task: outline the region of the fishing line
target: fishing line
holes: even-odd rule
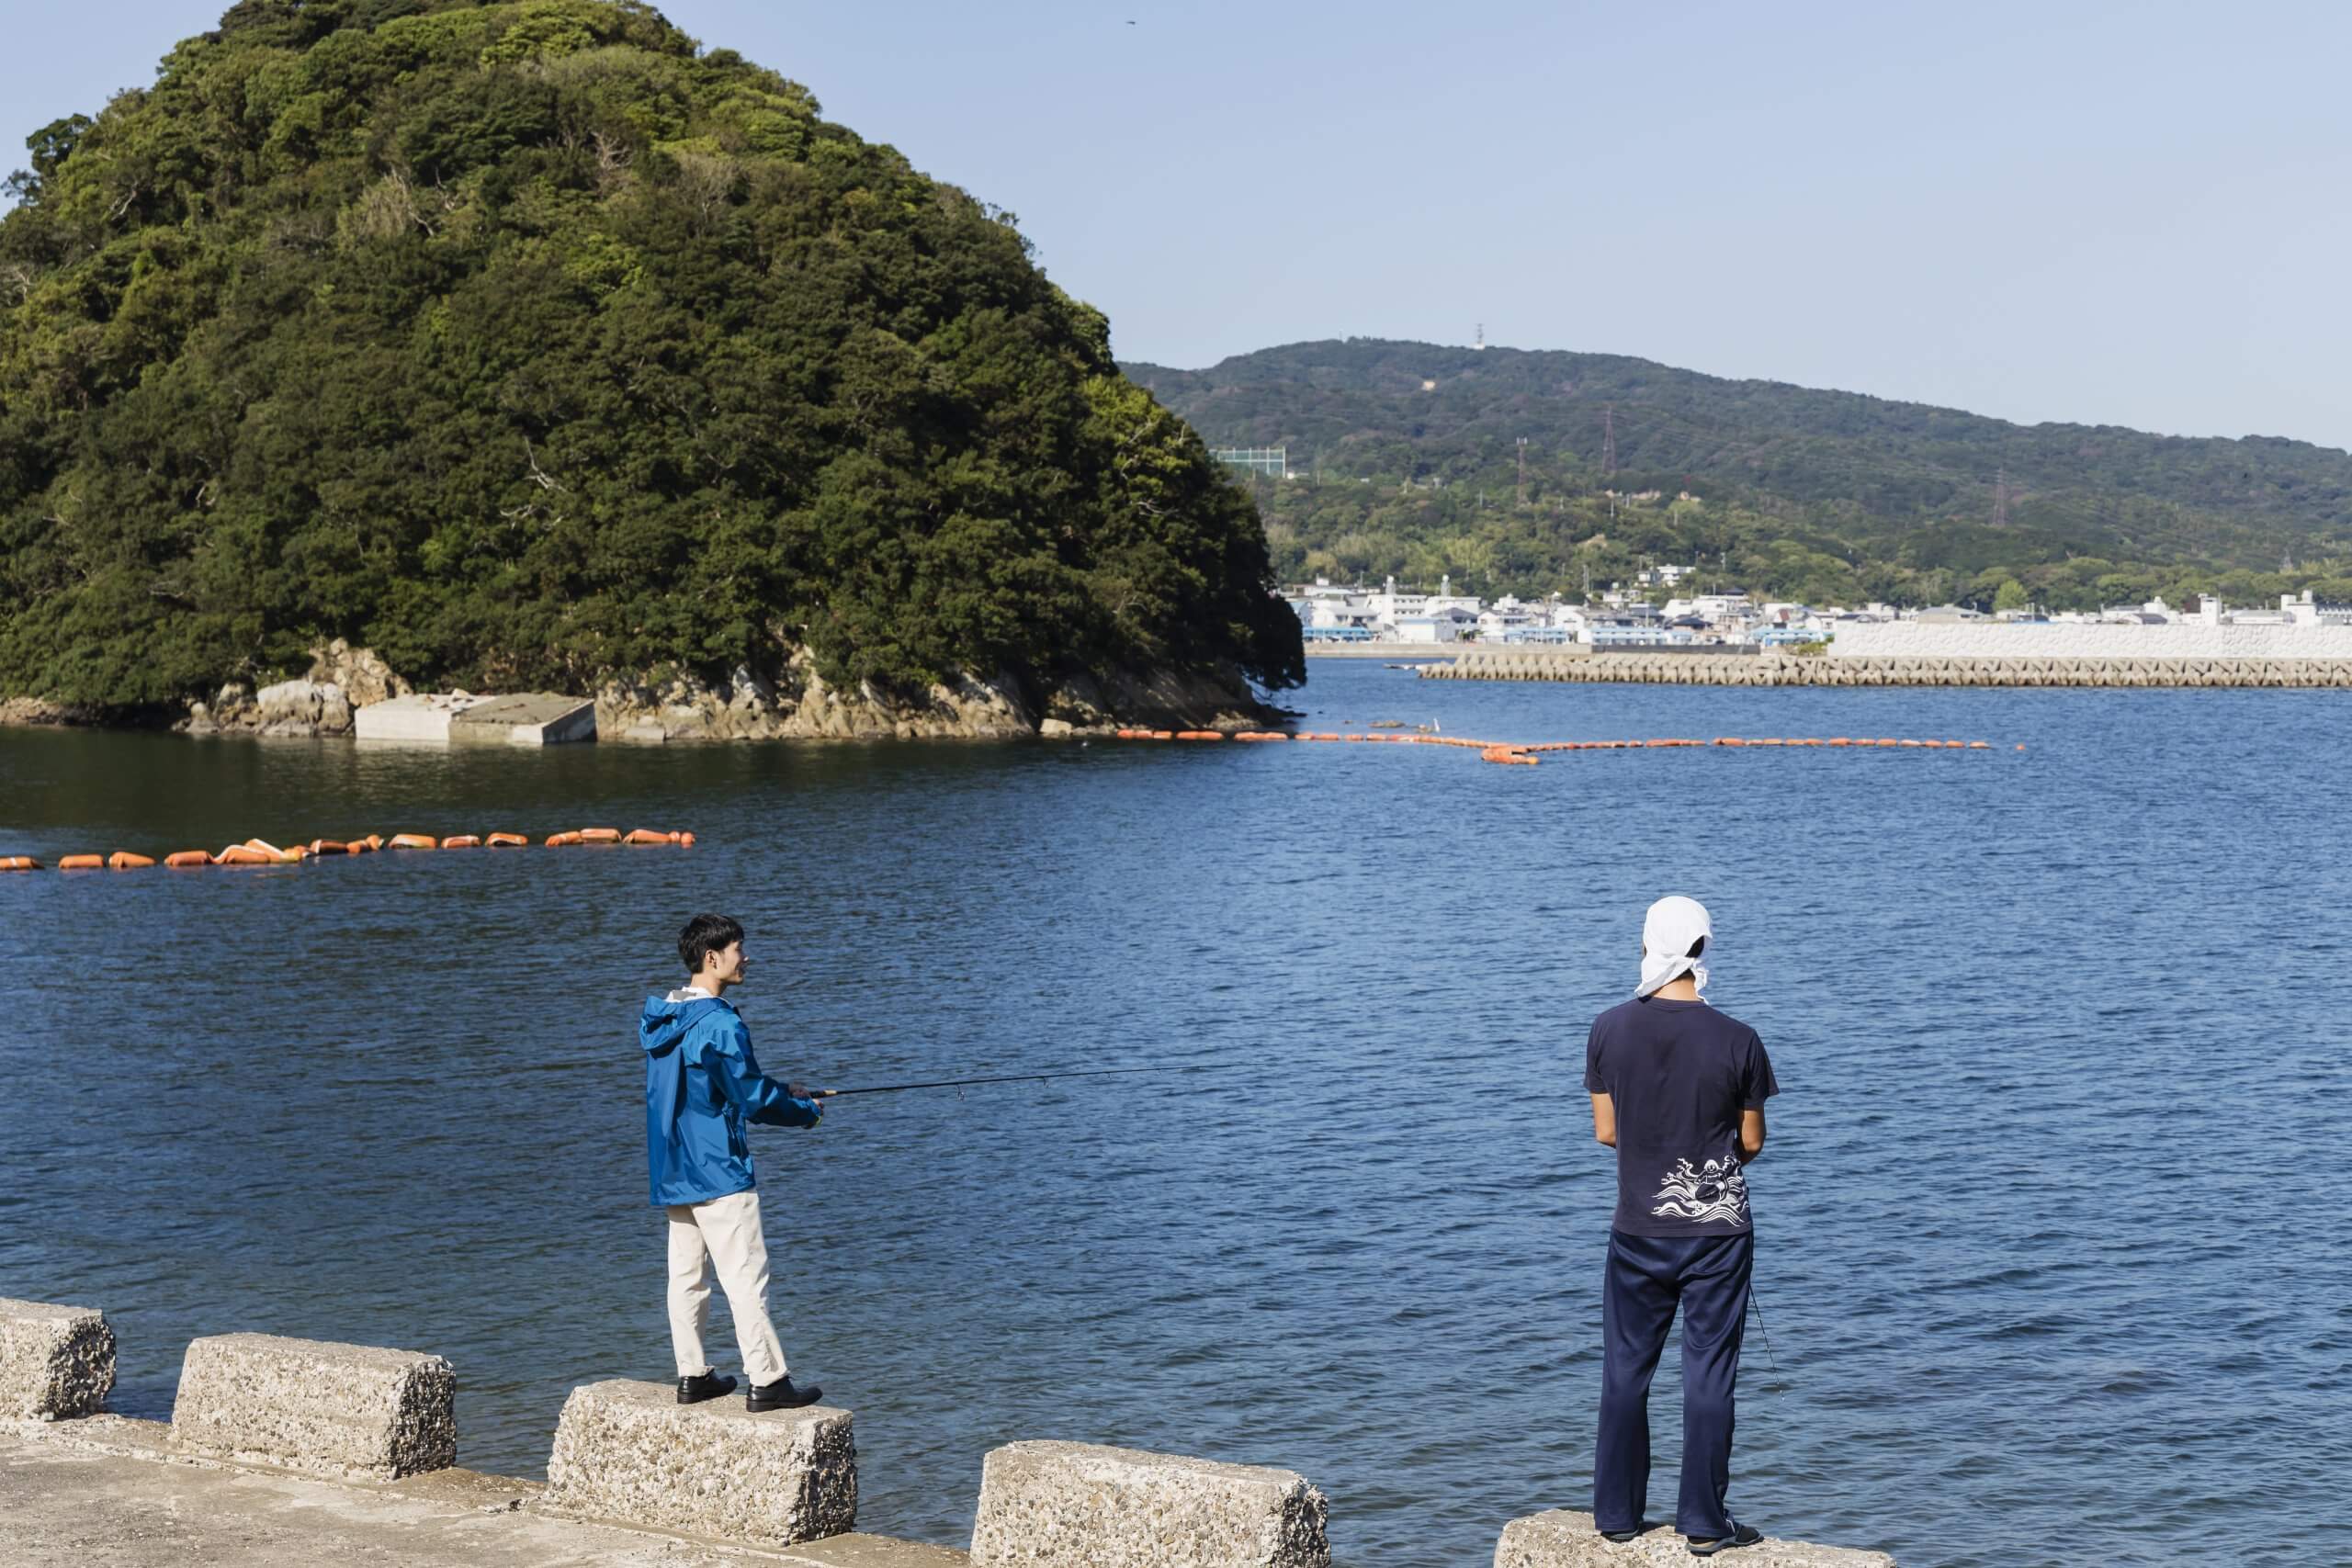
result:
[[[1757,1315],[1757,1332],[1764,1336],[1764,1360],[1770,1367],[1772,1378],[1781,1378],[1781,1357],[1776,1357],[1771,1348],[1771,1329],[1764,1325],[1764,1303],[1757,1296],[1757,1287],[1747,1285],[1747,1308]]]

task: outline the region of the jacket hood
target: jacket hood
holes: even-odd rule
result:
[[[662,997],[649,996],[640,1018],[639,1032],[640,1044],[647,1055],[659,1056],[677,1048],[695,1021],[710,1007],[727,1008],[730,1005],[698,989],[690,987],[673,991]]]

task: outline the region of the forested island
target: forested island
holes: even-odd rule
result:
[[[927,696],[984,682],[1032,717],[1069,705],[1087,717],[1169,698],[1238,704],[1304,678],[1297,621],[1277,599],[1258,514],[1185,424],[1119,373],[1103,316],[1047,281],[1011,217],[822,117],[808,90],[723,48],[707,51],[635,0],[246,0],[165,57],[153,84],[35,132],[0,231],[0,694],[104,717],[168,715],[220,685],[300,672],[332,638],[368,648],[410,683],[591,693],[605,682],[718,682],[789,698],[814,681],[922,729]]]
[[[1221,447],[1287,446],[1295,478],[1255,482],[1279,574],[1434,584],[1446,572],[1464,590],[1534,596],[1629,578],[1645,561],[1699,563],[1705,581],[1821,604],[1950,603],[2078,609],[2211,592],[2245,604],[2312,587],[2322,599],[2352,600],[2352,454],[2294,441],[2177,438],[2106,426],[2014,423],[1954,411],[1770,382],[1726,380],[1624,356],[1351,339],[1271,347],[1196,372],[1131,363],[1126,371]]]

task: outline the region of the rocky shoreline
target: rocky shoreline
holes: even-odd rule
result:
[[[1227,682],[1198,674],[1074,676],[1038,694],[1006,671],[988,679],[973,672],[915,694],[884,693],[870,685],[838,688],[820,675],[806,649],[795,649],[774,680],[741,667],[717,683],[676,671],[605,681],[594,690],[598,738],[606,742],[650,743],[797,739],[1050,739],[1111,731],[1122,725],[1235,730],[1272,723],[1280,714],[1256,699],[1238,674]],[[130,725],[113,715],[28,697],[0,699],[0,724],[167,728],[192,736],[341,739],[355,735],[356,710],[414,690],[377,654],[339,639],[316,649],[305,676],[260,687],[232,681],[176,716]]]

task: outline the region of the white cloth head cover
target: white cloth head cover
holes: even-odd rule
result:
[[[1646,911],[1644,928],[1641,977],[1635,997],[1645,998],[1687,972],[1702,993],[1710,976],[1702,960],[1690,956],[1691,948],[1703,938],[1712,945],[1713,933],[1711,917],[1703,906],[1688,897],[1671,896],[1657,900]]]

